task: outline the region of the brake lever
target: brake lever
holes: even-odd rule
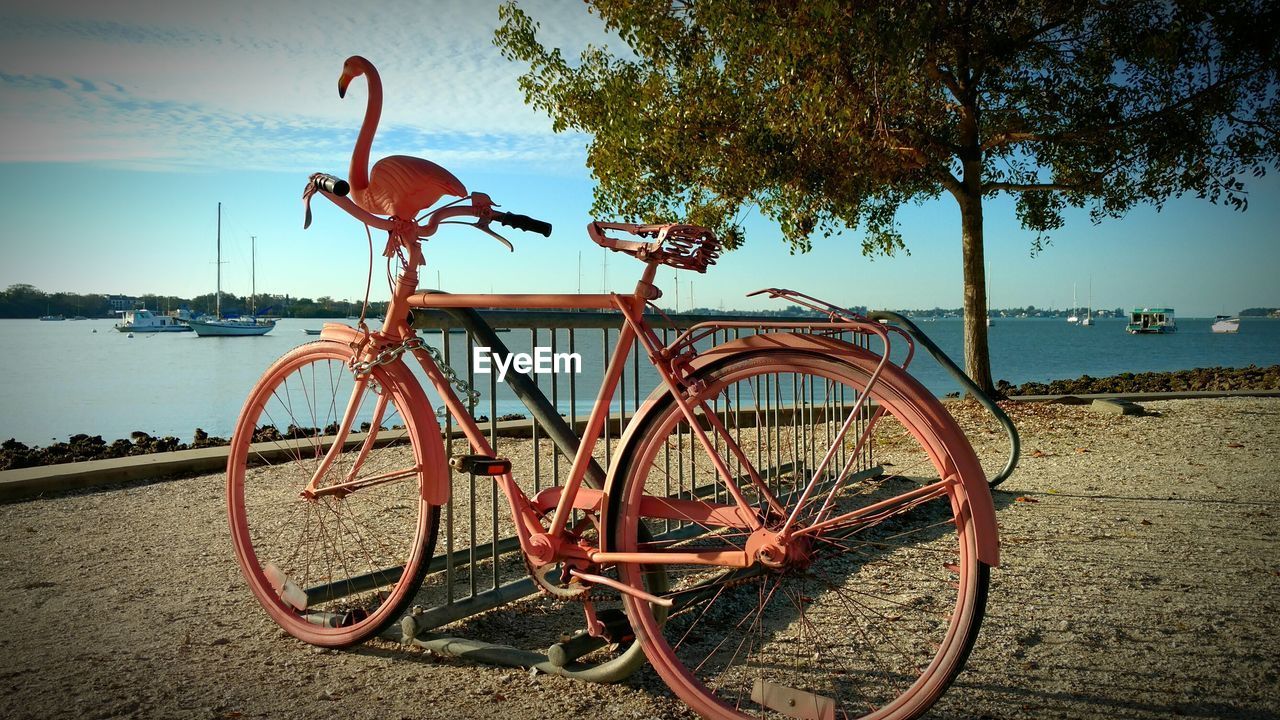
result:
[[[463,225],[475,228],[487,234],[502,243],[509,251],[514,252],[514,247],[511,242],[488,227],[488,223],[482,224],[480,222],[472,223],[457,221],[445,221],[440,223],[441,225],[446,224],[456,224]]]
[[[514,252],[514,245],[504,237],[494,231],[486,224],[482,226],[478,222],[474,226],[494,238],[507,247],[509,251]]]

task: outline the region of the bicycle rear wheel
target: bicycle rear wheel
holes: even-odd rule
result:
[[[725,431],[717,434],[707,413],[699,413],[698,424],[714,438],[762,530],[644,517],[643,497],[700,499],[732,506],[733,501],[670,395],[647,416],[616,476],[625,484],[610,496],[610,529],[618,552],[686,552],[685,558],[659,564],[619,564],[621,578],[634,585],[645,570],[661,566],[670,581],[670,611],[628,596],[625,601],[631,622],[652,664],[676,694],[706,717],[915,718],[927,711],[961,670],[976,637],[986,599],[989,568],[977,558],[976,528],[964,502],[990,502],[989,495],[965,498],[953,459],[973,452],[945,411],[921,412],[918,393],[905,394],[893,385],[905,376],[879,381],[870,391],[876,410],[854,410],[855,402],[866,388],[872,367],[803,352],[777,351],[738,357],[699,373],[702,389],[692,399],[705,404]],[[748,551],[752,564],[744,570],[688,563],[689,552]],[[791,537],[769,550],[759,543],[795,513]],[[754,467],[767,491],[752,485],[748,466]],[[724,434],[742,449],[742,457],[727,451]],[[839,443],[836,434],[851,414],[850,431]],[[817,488],[802,502],[804,488],[816,474]],[[650,543],[636,539],[642,527],[655,537]],[[819,522],[848,518],[823,528]],[[836,481],[847,462],[849,474]],[[819,470],[828,451],[832,461]]]
[[[323,341],[298,347],[274,363],[253,388],[237,424],[228,461],[228,511],[237,559],[251,590],[275,622],[295,637],[319,646],[339,647],[361,642],[398,619],[417,592],[434,551],[440,508],[423,500],[422,485],[446,471],[439,438],[423,436],[416,420],[429,410],[424,395],[402,364],[373,367],[366,381],[357,379],[347,364],[351,350],[344,344]],[[354,403],[350,435],[338,445],[340,425]],[[303,490],[330,462],[314,486],[319,492],[309,497]]]

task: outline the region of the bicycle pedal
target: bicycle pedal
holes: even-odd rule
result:
[[[596,611],[596,617],[604,626],[604,637],[612,644],[622,644],[634,640],[635,635],[628,618],[622,610],[614,608],[608,608]]]
[[[481,455],[452,456],[449,461],[450,467],[457,472],[478,476],[497,476],[509,473],[511,469],[510,459]]]

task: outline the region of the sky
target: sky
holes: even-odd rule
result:
[[[360,224],[318,201],[313,228],[303,231],[300,195],[308,175],[319,170],[345,177],[367,97],[362,79],[340,100],[335,87],[345,57],[361,53],[381,71],[386,96],[372,157],[408,153],[447,166],[470,190],[486,192],[505,209],[553,222],[553,238],[509,231],[515,255],[474,229],[450,228],[428,242],[422,284],[457,292],[629,291],[642,264],[596,247],[586,235],[593,183],[585,164],[586,135],[552,133],[549,118],[526,106],[516,82],[522,68],[503,59],[491,40],[498,21],[495,2],[334,2],[327,0],[252,2],[0,2],[0,287],[25,282],[47,291],[194,296],[214,290],[217,204],[222,203],[223,289],[243,295],[250,289],[250,238],[256,236],[257,290],[291,296],[353,298],[363,296],[369,246]],[[1032,256],[1033,234],[1018,228],[1011,199],[991,199],[984,210],[991,306],[1061,308],[1091,300],[1094,308],[1165,306],[1191,317],[1280,305],[1280,181],[1274,174],[1250,183],[1250,209],[1243,213],[1195,199],[1172,200],[1161,212],[1141,206],[1122,219],[1093,224],[1084,212],[1070,213],[1048,248]],[[774,224],[748,213],[746,248],[728,254],[705,275],[664,270],[658,280],[670,308],[679,281],[680,305],[751,309],[772,307],[778,302],[743,296],[763,286],[791,287],[839,304],[887,308],[959,307],[962,303],[959,215],[953,200],[947,198],[903,209],[898,217],[910,254],[863,258],[857,231],[815,242],[812,252],[792,255]],[[589,42],[623,49],[580,2],[521,2],[541,26],[540,39],[574,58]],[[381,263],[374,273],[373,298],[388,297]]]

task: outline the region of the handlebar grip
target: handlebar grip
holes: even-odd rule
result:
[[[325,174],[315,174],[312,179],[313,185],[318,188],[337,196],[344,197],[350,192],[350,187],[348,182],[334,176]]]
[[[503,225],[525,231],[539,233],[546,237],[550,237],[552,230],[552,225],[544,221],[538,220],[525,215],[512,213],[495,213],[492,219]]]

